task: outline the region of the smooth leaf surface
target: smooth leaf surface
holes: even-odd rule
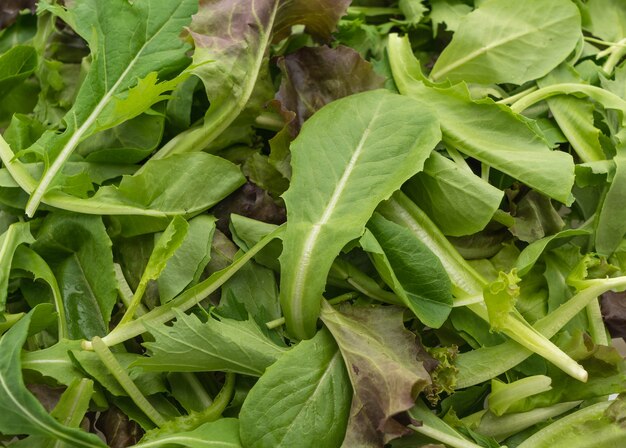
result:
[[[574,165],[571,156],[560,151],[551,151],[543,138],[526,118],[513,112],[505,106],[499,105],[487,99],[476,102],[471,100],[467,89],[461,85],[448,88],[426,85],[418,62],[413,55],[408,39],[391,34],[388,49],[394,80],[401,94],[415,97],[427,102],[440,119],[444,141],[462,152],[515,178],[550,197],[565,203],[570,203],[570,191],[574,181]],[[490,132],[480,132],[486,128]]]
[[[0,237],[0,316],[5,310],[7,295],[7,290],[13,257],[18,247],[23,244],[35,242],[30,232],[30,227],[29,223],[19,222],[10,225],[6,231]]]
[[[238,321],[227,319],[218,320],[211,318],[203,324],[196,316],[176,313],[177,319],[173,326],[148,326],[156,341],[143,344],[151,351],[151,356],[136,360],[135,364],[146,370],[159,371],[197,372],[208,371],[226,371],[255,376],[261,376],[265,370],[284,354],[286,349],[277,345],[270,340],[253,321]]]
[[[284,195],[289,223],[283,240],[284,248],[281,257],[281,302],[289,331],[298,338],[307,338],[313,335],[325,281],[332,262],[344,245],[361,234],[367,221],[380,201],[386,199],[410,177],[421,169],[425,160],[440,137],[437,120],[418,102],[382,91],[374,91],[359,94],[336,101],[326,106],[310,119],[292,145],[293,176],[290,188]],[[312,188],[317,192],[313,197],[309,195]]]
[[[528,0],[524,2],[510,2],[506,0],[490,0],[483,3],[476,9],[462,19],[451,43],[444,49],[432,70],[431,77],[435,80],[448,79],[453,82],[463,81],[486,84],[495,83],[509,83],[520,84],[544,76],[554,68],[573,51],[581,36],[581,21],[579,12],[575,5],[567,0]]]
[[[4,97],[13,89],[18,86],[32,74],[37,65],[37,53],[33,47],[18,45],[0,55],[0,97]]]
[[[424,164],[424,170],[412,178],[403,186],[403,190],[421,209],[425,211],[445,235],[454,236],[470,235],[483,230],[492,218],[495,212],[499,207],[503,196],[503,192],[469,171],[465,170],[449,159],[434,151]]]
[[[166,435],[157,439],[147,442],[141,442],[132,446],[136,448],[167,447],[174,445],[177,446],[184,446],[190,448],[242,448],[239,438],[239,423],[237,419],[231,418],[223,418],[214,422],[206,423],[191,431],[183,431],[170,435]]]
[[[626,210],[621,205],[626,194],[626,157],[620,154],[613,159],[615,163],[615,174],[602,205],[597,218],[595,238],[595,242],[596,250],[601,254],[607,256],[611,255],[619,245],[626,232]]]
[[[414,334],[405,329],[402,320],[402,309],[395,307],[366,307],[346,306],[337,311],[325,302],[322,308],[322,320],[333,335],[338,344],[348,370],[354,391],[349,423],[344,446],[377,447],[400,435],[406,434],[406,428],[395,420],[393,416],[414,406],[416,394],[430,383],[430,377],[418,359],[418,349]]]
[[[432,328],[439,328],[447,319],[452,307],[452,300],[451,283],[439,259],[420,241],[407,229],[382,217],[377,212],[368,223],[367,228],[376,240],[365,244],[365,236],[361,240],[362,247],[370,254],[375,266],[383,279],[409,309],[426,325]]]
[[[96,335],[106,334],[111,314],[117,298],[116,285],[110,241],[101,218],[94,216],[61,213],[49,215],[44,221],[39,230],[36,241],[31,247],[47,261],[55,274],[63,300],[68,326],[68,333],[71,338],[90,338]]]
[[[251,448],[277,448],[297,446],[304,448],[312,448],[322,446],[330,448],[338,448],[343,440],[348,416],[351,393],[348,376],[340,354],[330,332],[320,330],[314,338],[300,343],[283,356],[273,365],[267,371],[252,388],[247,396],[240,413],[241,437],[244,446]]]

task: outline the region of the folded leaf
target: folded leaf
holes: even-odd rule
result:
[[[392,439],[407,433],[407,429],[393,418],[397,414],[413,407],[417,394],[430,383],[430,377],[418,359],[418,346],[416,342],[416,336],[404,328],[402,308],[392,307],[365,307],[347,306],[341,307],[339,312],[325,302],[322,308],[322,319],[336,340],[347,367],[354,391],[349,423],[344,446],[349,447],[378,447]]]
[[[7,230],[0,237],[0,316],[5,310],[9,277],[11,269],[12,260],[17,249],[21,244],[35,242],[30,232],[30,223],[19,222],[11,224]]]
[[[332,337],[326,330],[321,330],[314,338],[300,343],[272,365],[248,393],[240,413],[242,444],[249,448],[285,448],[297,446],[301,448],[339,448],[344,438],[351,394],[348,376],[340,354]]]
[[[602,255],[608,256],[612,254],[618,246],[626,233],[626,209],[621,205],[626,194],[626,156],[619,154],[614,159],[616,169],[614,177],[602,204],[597,217],[595,241],[595,246],[598,253]]]
[[[135,448],[169,447],[173,445],[184,446],[190,448],[242,448],[239,438],[239,423],[237,419],[231,418],[223,418],[214,422],[206,423],[199,427],[191,431],[185,431],[174,434],[164,436],[149,442],[141,443],[132,446]]]
[[[520,84],[544,76],[566,58],[574,49],[581,37],[581,21],[579,11],[573,3],[567,0],[528,0],[524,2],[511,2],[507,0],[491,0],[484,3],[461,20],[459,27],[450,43],[441,54],[432,70],[431,77],[435,80],[448,79],[454,82],[462,81],[486,84],[497,83],[509,83]]]
[[[405,181],[421,169],[424,162],[440,137],[436,119],[421,103],[383,91],[374,91],[354,95],[331,103],[323,108],[308,121],[292,145],[293,176],[290,188],[284,195],[289,223],[283,241],[284,248],[281,257],[281,303],[289,331],[298,338],[307,338],[313,335],[327,275],[334,259],[345,244],[361,235],[368,220],[378,203],[387,198]],[[317,193],[313,196],[309,195],[313,189]]]
[[[361,239],[362,248],[369,253],[376,268],[383,279],[409,309],[426,325],[432,328],[439,328],[447,319],[452,307],[452,298],[451,283],[439,259],[409,230],[384,218],[377,212],[368,223],[367,227],[375,239],[368,243],[367,234]]]

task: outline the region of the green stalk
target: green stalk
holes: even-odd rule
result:
[[[408,425],[409,428],[416,432],[443,443],[454,448],[482,448],[481,446],[465,439],[453,436],[430,426],[425,424],[420,425],[422,426]]]
[[[606,108],[619,110],[625,113],[626,109],[626,101],[612,93],[596,86],[572,83],[562,83],[548,86],[539,89],[525,96],[511,105],[511,110],[516,113],[521,113],[533,105],[554,96],[563,95],[581,94],[590,98],[600,103]]]
[[[166,304],[159,306],[142,316],[126,324],[117,326],[113,331],[103,338],[102,342],[108,346],[112,346],[133,338],[147,331],[146,325],[156,325],[166,323],[175,317],[175,311],[184,312],[201,301],[217,290],[249,261],[264,247],[275,238],[280,237],[284,230],[282,225],[263,238],[247,252],[237,259],[228,267],[220,271],[213,273],[210,277],[184,292]],[[93,349],[91,341],[83,341],[82,347],[87,350]]]
[[[92,345],[95,352],[102,362],[141,411],[154,423],[159,427],[166,423],[165,419],[152,405],[145,397],[137,387],[121,365],[119,363],[102,339],[95,336],[92,340]]]
[[[598,299],[590,301],[586,308],[586,312],[588,320],[590,336],[595,344],[607,346],[609,345],[609,341],[603,319]]]
[[[381,205],[378,210],[388,219],[408,228],[437,255],[456,288],[461,291],[462,297],[481,295],[484,287],[488,284],[461,256],[423,211],[422,211],[400,191],[393,195],[391,199]],[[571,376],[583,382],[587,380],[587,372],[577,363],[550,341],[524,321],[521,315],[511,315],[507,322],[506,327],[502,332],[519,344],[534,352],[539,354]],[[468,308],[489,323],[486,306],[482,303],[468,305]]]

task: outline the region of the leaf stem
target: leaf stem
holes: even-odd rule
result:
[[[444,432],[426,424],[422,424],[421,426],[412,425],[408,425],[409,428],[416,432],[438,441],[442,442],[447,445],[454,448],[482,448],[481,446],[465,439],[460,438]]]
[[[112,346],[147,332],[145,324],[156,325],[168,322],[175,317],[177,311],[184,312],[201,301],[217,290],[259,252],[265,246],[284,232],[284,226],[280,226],[263,238],[247,252],[236,259],[233,263],[223,270],[215,272],[207,279],[182,293],[171,301],[152,310],[146,314],[126,324],[117,326],[113,331],[103,338],[102,342],[108,346]],[[83,341],[82,348],[89,351],[93,348],[91,342]]]
[[[114,356],[102,339],[96,336],[91,341],[94,350],[102,362],[142,412],[153,422],[159,427],[166,423],[165,419],[150,403],[141,392]]]
[[[272,330],[281,326],[285,324],[285,317],[281,317],[274,320],[270,321],[265,324],[268,329]]]
[[[496,104],[506,104],[504,105],[512,104],[531,93],[537,90],[539,88],[535,85],[529,88],[503,99],[496,101]]]
[[[350,292],[343,294],[328,300],[327,301],[330,305],[334,305],[350,300],[357,298],[359,294],[355,292]]]

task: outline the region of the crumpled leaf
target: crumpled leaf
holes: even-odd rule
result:
[[[403,309],[396,307],[372,307],[342,306],[338,312],[324,301],[321,318],[333,335],[338,344],[346,365],[354,390],[354,394],[344,447],[381,447],[390,440],[408,433],[406,428],[396,420],[394,416],[413,407],[418,393],[431,383],[430,378],[422,363],[417,361],[418,347],[415,335],[404,328],[403,321]]]
[[[514,269],[511,273],[500,272],[497,280],[491,283],[484,288],[483,295],[489,316],[489,321],[492,329],[498,331],[507,327],[506,322],[509,316],[515,309],[515,304],[520,292],[519,283],[521,279],[517,275]]]
[[[283,76],[280,88],[276,96],[284,108],[296,112],[296,119],[292,123],[292,128],[297,132],[308,118],[325,105],[332,101],[352,94],[384,87],[384,79],[374,72],[372,65],[361,57],[353,48],[341,46],[330,48],[326,46],[316,47],[304,47],[280,59],[277,63],[282,72]]]

